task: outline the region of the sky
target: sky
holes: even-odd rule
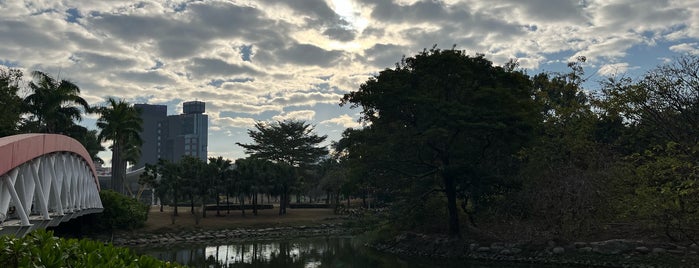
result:
[[[498,66],[514,58],[530,75],[542,72],[565,72],[565,64],[579,56],[586,56],[587,90],[595,90],[596,82],[611,76],[625,75],[633,77],[684,54],[699,54],[699,1],[691,0],[462,0],[425,1],[405,0],[350,0],[162,1],[0,0],[0,65],[29,71],[40,70],[58,78],[72,81],[80,87],[82,96],[93,106],[102,103],[109,96],[135,103],[168,104],[169,115],[182,113],[182,101],[203,100],[210,119],[208,156],[222,156],[233,160],[247,156],[235,142],[251,143],[247,132],[255,122],[290,119],[304,120],[313,125],[318,135],[328,135],[328,144],[339,139],[343,129],[358,126],[359,109],[338,106],[343,94],[357,90],[361,84],[385,68],[392,68],[404,56],[412,56],[426,48],[456,48],[471,54],[482,53]],[[94,129],[95,115],[87,115],[81,124]],[[104,152],[101,158],[108,160],[111,154]]]

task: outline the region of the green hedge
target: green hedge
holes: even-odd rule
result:
[[[100,242],[89,240],[66,239],[54,237],[52,232],[43,230],[37,230],[20,239],[8,236],[0,236],[0,267],[127,267],[183,267],[175,263],[164,262],[147,255],[137,255],[127,248],[114,247],[112,244],[106,245]]]
[[[105,210],[102,213],[97,215],[95,227],[100,230],[110,230],[115,229],[132,230],[138,228],[143,227],[147,219],[148,211],[148,206],[139,202],[138,200],[123,195],[111,190],[104,190],[100,192],[100,197]]]

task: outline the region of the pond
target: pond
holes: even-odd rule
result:
[[[296,267],[305,268],[328,267],[422,267],[426,268],[439,267],[469,267],[474,268],[507,267],[543,267],[539,265],[517,264],[493,264],[469,262],[461,260],[437,260],[425,258],[407,258],[379,252],[367,247],[358,239],[350,237],[323,237],[321,238],[308,238],[283,241],[250,241],[208,245],[183,245],[166,248],[134,248],[137,252],[151,255],[166,261],[173,261],[193,267]]]

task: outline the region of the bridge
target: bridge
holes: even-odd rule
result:
[[[86,214],[102,212],[103,208],[99,195],[100,187],[94,164],[85,148],[76,140],[66,136],[54,134],[23,134],[0,138],[0,235],[9,235],[22,236],[33,230],[58,225],[69,220]]]

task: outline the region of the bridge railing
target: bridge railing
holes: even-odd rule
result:
[[[21,236],[35,229],[53,226],[85,214],[101,212],[103,208],[99,195],[99,183],[93,162],[84,147],[77,141],[67,136],[52,134],[25,134],[0,138],[0,234],[12,234]]]

